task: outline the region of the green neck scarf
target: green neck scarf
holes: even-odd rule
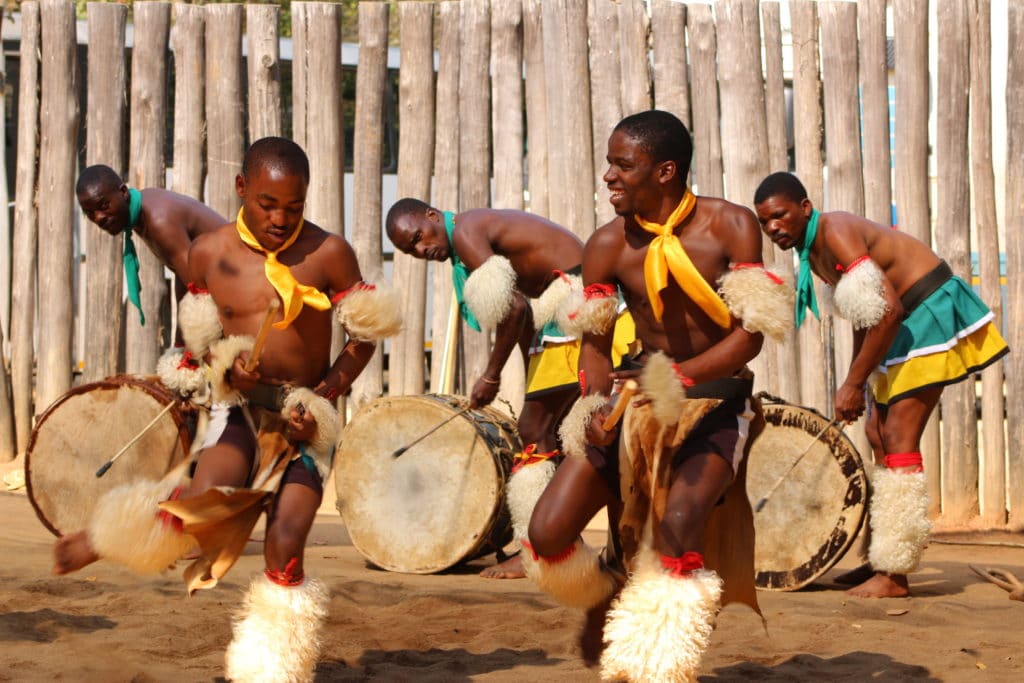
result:
[[[132,229],[138,226],[142,205],[141,191],[129,187],[129,224],[124,230],[123,263],[128,290],[128,297],[131,303],[139,310],[140,320],[140,325],[145,326],[145,318],[141,303],[141,283],[139,275],[139,258],[132,237]]]
[[[810,309],[816,318],[820,319],[814,288],[813,277],[810,259],[811,248],[816,237],[820,212],[813,208],[805,232],[803,242],[800,246],[798,252],[800,261],[795,300],[795,324],[798,329],[803,322],[807,309]]]
[[[481,331],[480,325],[464,301],[464,287],[469,274],[465,265],[459,258],[454,248],[453,233],[455,225],[455,214],[447,211],[443,213],[446,233],[449,245],[450,258],[453,268],[452,272],[453,286],[462,317],[469,327],[476,331]]]

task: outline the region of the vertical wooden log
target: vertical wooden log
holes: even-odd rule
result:
[[[1006,256],[1006,273],[1011,274],[1024,273],[1024,53],[1020,50],[1010,49],[1007,70],[1006,103],[1007,137],[1005,214]],[[1024,400],[1019,391],[1011,390],[1007,397],[1007,420],[1009,523],[1012,528],[1020,528],[1024,523]],[[1024,277],[1008,277],[1006,286],[1007,306],[1005,328],[1012,353],[1005,360],[1007,387],[1024,387],[1024,306]],[[1015,2],[1008,5],[1008,46],[1020,45],[1024,38],[1024,3]]]
[[[103,88],[91,87],[87,91],[86,134],[86,165],[106,164],[124,177],[126,164],[123,134],[126,116],[126,100],[122,97],[111,97],[109,93],[124,93],[127,89],[125,38],[127,6],[105,3],[88,3],[89,46],[87,83],[104,84]],[[116,374],[121,354],[121,331],[124,320],[122,260],[122,239],[112,237],[86,220],[85,224],[87,264],[86,274],[85,347],[83,382],[91,382]]]
[[[533,213],[543,216],[549,215],[548,174],[547,96],[544,69],[541,0],[523,0],[523,13],[524,55],[526,80],[525,99],[527,134],[529,210]]]
[[[9,347],[7,341],[10,337],[12,268],[10,248],[5,248],[0,256],[0,462],[12,461],[17,455],[16,437],[8,360]],[[0,214],[0,237],[5,245],[12,245],[12,239],[9,208],[8,179],[6,165],[7,154],[6,135],[0,142],[0,157],[6,161],[0,168],[0,204],[4,209]],[[6,85],[6,58],[0,51],[0,81]],[[0,120],[7,121],[6,99],[0,101]],[[2,28],[0,28],[0,38],[2,38]]]
[[[71,351],[73,318],[72,289],[74,202],[78,120],[78,83],[74,5],[63,0],[41,0],[41,87],[39,181],[39,194],[48,199],[39,205],[38,279],[40,308],[38,322],[37,407],[44,408],[70,388],[72,367]]]
[[[896,221],[898,227],[926,244],[931,244],[928,155],[929,151],[928,130],[929,100],[928,25],[928,3],[917,0],[893,0],[896,61],[895,69],[896,111],[895,187]],[[938,413],[936,409],[926,427],[921,445],[929,496],[929,514],[933,517],[939,513],[941,504],[941,461]]]
[[[167,62],[171,4],[162,2],[143,2],[134,7],[134,43],[132,63],[129,162],[129,185],[139,189],[147,187],[164,187],[167,107]],[[145,326],[140,325],[138,311],[131,306],[127,311],[125,362],[128,373],[153,373],[164,342],[169,341],[168,327],[161,313],[169,310],[168,289],[163,263],[136,237],[136,246],[140,264],[141,300],[146,319]]]
[[[862,115],[863,159],[863,176],[865,203],[865,217],[883,225],[892,225],[892,208],[890,136],[886,34],[886,0],[863,0],[858,7],[859,65]]]
[[[971,278],[969,164],[968,152],[969,56],[968,34],[963,28],[969,24],[966,0],[947,0],[937,5],[939,42],[938,69],[936,158],[938,170],[937,187],[937,212],[943,218],[936,226],[936,249],[950,265],[954,273],[969,282]],[[972,377],[967,381],[945,388],[941,399],[943,448],[942,508],[944,521],[954,524],[964,523],[979,511],[977,436],[974,381]]]
[[[549,131],[560,131],[559,139],[549,139],[549,170],[551,186],[563,189],[562,201],[551,204],[551,219],[573,231],[585,241],[595,229],[594,179],[591,175],[577,170],[594,168],[592,128],[580,122],[591,121],[590,79],[588,62],[586,0],[566,0],[559,3],[543,3],[544,54],[549,116]]]
[[[610,194],[603,179],[608,166],[606,159],[609,138],[615,125],[623,118],[622,103],[622,80],[620,52],[618,6],[608,0],[589,0],[588,17],[590,41],[589,59],[592,112],[594,179],[596,194],[596,214],[597,224],[603,224],[615,218],[615,212],[609,201]]]
[[[621,80],[623,114],[627,115],[652,109],[651,74],[648,46],[649,20],[646,11],[646,3],[642,0],[621,0],[618,6],[619,16],[619,32],[622,82]]]
[[[974,204],[975,231],[978,237],[978,252],[981,296],[992,309],[996,326],[1002,327],[1002,297],[1000,281],[1000,256],[994,175],[992,157],[992,75],[991,0],[971,0],[969,11],[970,91],[970,150]],[[1006,523],[1006,485],[1004,421],[1004,374],[1002,362],[993,365],[982,372],[982,438],[983,462],[981,516],[987,524],[1000,526]]]
[[[306,95],[308,87],[307,78],[309,56],[307,29],[307,3],[294,1],[291,5],[292,31],[292,113],[292,139],[305,150],[307,146],[307,107]]]
[[[655,108],[675,114],[690,130],[689,86],[686,53],[686,28],[687,8],[685,4],[671,0],[653,0],[651,4],[651,23],[653,46],[654,84]]]
[[[434,127],[433,3],[403,3],[398,5],[401,37],[401,67],[399,75],[399,120],[404,122],[399,140],[398,197],[417,197],[430,202],[431,178],[434,162]],[[424,351],[427,280],[427,262],[395,251],[393,277],[395,289],[403,294],[403,332],[392,340],[389,373],[389,395],[418,394],[424,393]],[[433,295],[446,300],[447,289],[440,289]]]
[[[35,357],[33,335],[36,318],[35,307],[37,289],[38,227],[35,199],[37,176],[40,101],[39,95],[40,11],[38,2],[32,1],[21,4],[22,25],[19,58],[19,99],[17,165],[15,196],[14,237],[12,248],[11,380],[17,449],[20,454],[25,452],[33,423],[33,374]]]
[[[791,0],[790,5],[793,51],[794,132],[796,172],[805,186],[814,206],[824,207],[822,140],[823,132],[823,114],[821,106],[822,88],[819,61],[819,28],[817,2],[809,0]],[[825,412],[831,401],[828,381],[831,365],[825,354],[827,336],[830,332],[831,318],[826,314],[820,322],[812,316],[806,317],[798,333],[801,358],[800,394],[803,405]]]
[[[459,137],[455,132],[459,130],[459,35],[461,19],[460,4],[457,0],[446,0],[439,4],[439,61],[436,100],[439,104],[436,108],[434,154],[433,205],[440,210],[457,211],[459,204]],[[441,391],[444,380],[441,374],[441,362],[447,342],[447,325],[451,307],[452,293],[451,264],[447,261],[431,264],[430,280],[434,292],[431,315],[431,368],[430,387],[433,392]]]
[[[235,189],[235,178],[240,173],[244,150],[244,134],[242,82],[244,77],[241,58],[243,6],[236,4],[207,4],[206,9],[206,98],[208,179],[207,184],[207,204],[224,217],[234,219],[240,205]]]
[[[249,133],[250,143],[267,136],[280,136],[282,129],[282,114],[279,35],[279,20],[280,8],[275,4],[247,4],[246,9],[246,30],[248,50],[248,95]]]
[[[202,6],[176,2],[174,6],[175,21],[171,33],[175,72],[173,153],[174,161],[172,179],[174,191],[202,200],[203,195],[205,132],[205,13]]]
[[[688,4],[687,22],[693,77],[693,91],[702,95],[693,98],[694,176],[691,181],[699,194],[724,197],[723,165],[718,92],[716,26],[713,18],[711,6],[703,3]]]
[[[363,277],[371,282],[383,280],[383,261],[381,232],[382,218],[381,198],[382,194],[384,95],[386,90],[389,5],[385,3],[360,3],[358,12],[359,34],[359,65],[357,70],[354,145],[354,213],[353,240]],[[354,407],[381,395],[383,390],[383,345],[379,343],[373,359],[357,380],[352,394]],[[337,61],[337,48],[332,53]],[[316,128],[310,126],[311,135]]]

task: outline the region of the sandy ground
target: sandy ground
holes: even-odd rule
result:
[[[1003,542],[1022,544],[1021,534],[947,535],[926,550],[921,571],[912,577],[913,598],[886,601],[849,599],[829,579],[858,563],[851,554],[819,582],[798,593],[759,592],[767,628],[751,610],[731,605],[721,613],[711,647],[705,657],[701,681],[1024,681],[1024,603],[1008,601],[1006,592],[970,573],[967,562],[1009,569],[1024,580],[1024,548],[961,544]],[[557,605],[526,581],[485,580],[476,575],[493,557],[438,575],[406,575],[370,569],[350,543],[341,520],[328,499],[312,532],[307,553],[307,572],[326,581],[333,597],[316,681],[598,681],[598,675],[582,666],[575,644],[581,614]],[[223,654],[230,637],[229,617],[250,578],[262,568],[261,547],[254,542],[220,587],[188,599],[177,573],[146,581],[103,562],[68,577],[50,576],[52,537],[38,521],[23,490],[0,495],[0,681],[214,681],[222,674]],[[596,528],[585,533],[590,544],[601,544],[605,536]]]

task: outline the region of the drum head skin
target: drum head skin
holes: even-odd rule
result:
[[[773,493],[761,511],[754,514],[756,540],[755,553],[756,585],[761,589],[791,591],[804,587],[828,571],[847,551],[866,517],[867,479],[860,456],[852,443],[835,424],[822,434]],[[812,410],[783,403],[763,405],[766,428],[753,442],[749,454],[747,484],[748,496],[754,508],[828,423],[827,419]]]
[[[387,570],[408,573],[433,573],[498,549],[512,538],[504,501],[504,489],[513,454],[520,448],[513,424],[502,413],[486,408],[453,417],[462,406],[454,397],[428,396],[383,397],[363,407],[345,428],[335,459],[337,505],[354,546],[371,563]],[[395,459],[392,454],[449,418],[454,418]]]
[[[157,384],[126,376],[113,378],[75,388],[56,401],[39,418],[30,438],[25,461],[27,488],[30,500],[43,524],[57,536],[84,529],[91,516],[96,500],[113,487],[143,479],[158,480],[187,455],[190,444],[188,429],[177,408],[171,409],[115,462],[101,479],[95,476],[97,470],[137,435],[173,400],[172,395]]]

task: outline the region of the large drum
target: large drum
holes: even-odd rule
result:
[[[175,402],[175,396],[152,378],[118,376],[74,388],[51,405],[38,419],[29,441],[24,464],[29,498],[43,524],[57,536],[85,528],[98,498],[107,491],[119,485],[144,479],[158,480],[188,454],[191,441],[187,418]],[[159,416],[157,420],[112,466],[101,478],[96,478],[96,471]]]
[[[754,506],[756,586],[763,589],[789,591],[804,587],[828,571],[847,551],[861,527],[865,514],[868,482],[860,456],[852,443],[837,425],[829,425],[829,420],[813,410],[780,402],[763,405],[766,427],[750,447],[746,484],[750,503]],[[770,496],[760,513],[755,508],[798,458],[798,462]]]
[[[522,447],[513,421],[492,408],[459,412],[467,405],[464,398],[438,395],[381,398],[363,407],[345,428],[335,459],[337,505],[354,546],[371,563],[389,571],[429,574],[498,550],[512,539],[511,523],[505,503],[505,488],[514,455]],[[435,431],[396,457],[392,454],[436,427]]]

